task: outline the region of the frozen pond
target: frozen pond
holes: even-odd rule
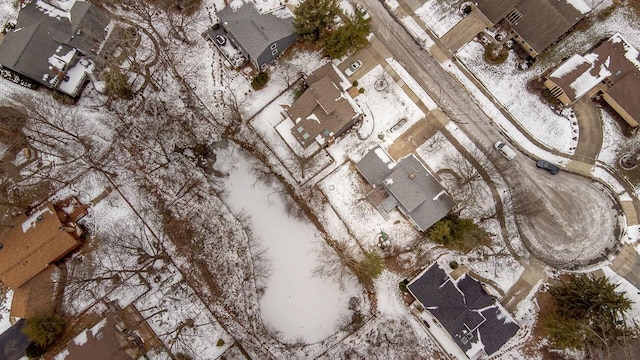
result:
[[[226,161],[232,160],[233,165],[226,169],[231,173],[226,180],[226,187],[229,194],[227,202],[234,212],[242,211],[251,217],[251,227],[255,235],[260,237],[263,245],[267,248],[272,270],[265,292],[260,301],[262,317],[264,322],[282,333],[284,340],[290,342],[301,340],[307,343],[318,342],[335,333],[340,327],[345,325],[343,315],[350,317],[351,313],[347,308],[350,296],[359,296],[360,286],[356,283],[345,287],[345,291],[341,290],[338,283],[330,280],[313,277],[312,272],[316,264],[315,254],[318,248],[318,229],[310,222],[293,218],[286,214],[284,203],[277,192],[281,189],[279,183],[275,186],[268,186],[256,181],[255,176],[250,172],[250,162],[236,151],[225,152]]]

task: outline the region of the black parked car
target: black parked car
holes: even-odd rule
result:
[[[536,162],[536,166],[547,171],[551,174],[556,174],[560,171],[559,167],[556,166],[544,160],[539,160]]]

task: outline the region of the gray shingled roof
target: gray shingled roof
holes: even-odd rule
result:
[[[537,53],[540,53],[559,38],[585,16],[566,0],[476,0],[478,9],[492,22],[495,24],[501,20],[515,7],[523,16],[513,28]]]
[[[356,168],[365,179],[371,184],[377,185],[380,184],[392,173],[395,162],[382,148],[378,146],[370,151],[356,164]]]
[[[30,342],[26,335],[21,331],[25,323],[25,319],[20,319],[13,325],[2,333],[0,335],[0,360],[18,360],[25,357],[25,352]]]
[[[63,56],[70,53],[73,49],[77,49],[90,57],[105,38],[105,29],[108,24],[109,20],[98,8],[88,2],[76,1],[67,16],[51,17],[38,1],[33,1],[19,10],[15,31],[7,33],[0,46],[0,64],[46,86],[52,87],[49,81],[61,73],[51,68],[49,59],[54,55]]]
[[[496,304],[495,300],[485,292],[480,283],[466,274],[455,282],[436,262],[406,286],[413,295],[444,327],[461,349],[466,352],[471,348],[471,343],[481,341],[485,351],[489,356],[497,351],[512,337],[517,333],[519,327],[502,307]]]
[[[245,4],[239,8],[234,10],[229,6],[218,12],[218,16],[223,27],[237,39],[252,59],[257,59],[264,50],[273,43],[292,34],[294,30],[292,18],[280,18],[272,14],[260,14],[252,4]]]
[[[356,165],[357,169],[370,184],[385,188],[396,201],[399,209],[414,222],[419,231],[426,230],[449,213],[455,204],[453,200],[441,185],[429,172],[419,159],[413,153],[394,164],[387,161],[377,153],[383,149],[377,147],[368,152]],[[395,205],[395,202],[387,202],[383,209],[390,210],[387,205]]]

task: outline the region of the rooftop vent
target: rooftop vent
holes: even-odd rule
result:
[[[411,172],[413,173],[409,173],[408,175],[409,179],[413,180],[415,177],[416,176],[415,173]]]

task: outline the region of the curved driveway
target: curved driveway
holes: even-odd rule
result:
[[[613,197],[600,185],[587,178],[565,173],[553,176],[535,168],[534,162],[520,154],[515,160],[505,163],[503,175],[513,191],[525,191],[531,196],[540,198],[545,206],[538,214],[517,217],[523,240],[530,250],[543,261],[558,267],[572,267],[597,260],[605,249],[617,243],[619,234],[617,222],[619,212],[613,210],[617,205]],[[377,0],[362,0],[373,19],[372,28],[380,40],[404,66],[407,70],[453,121],[457,122],[471,140],[488,154],[493,151],[492,144],[504,137],[491,124],[491,119],[482,111],[460,83],[441,67],[431,55],[423,51]]]

